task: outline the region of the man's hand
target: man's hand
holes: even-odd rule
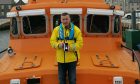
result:
[[[65,44],[62,42],[58,44],[58,48],[60,49],[64,49],[65,51],[69,51],[69,45],[66,46],[66,44]],[[64,48],[65,47],[65,50]]]
[[[64,49],[64,43],[62,42],[58,44],[58,48],[62,49],[63,47]]]

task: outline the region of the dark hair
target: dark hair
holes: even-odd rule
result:
[[[60,15],[63,16],[69,15],[69,13],[65,12]]]

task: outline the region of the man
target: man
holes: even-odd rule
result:
[[[76,84],[76,65],[78,61],[79,57],[80,58],[79,54],[79,50],[83,45],[83,41],[81,32],[79,28],[72,23],[70,21],[70,15],[67,13],[62,13],[61,16],[61,24],[55,28],[54,28],[50,41],[52,47],[55,48],[56,48],[56,53],[58,65],[58,72],[59,84],[66,84],[66,75],[67,71],[68,73],[69,84]]]

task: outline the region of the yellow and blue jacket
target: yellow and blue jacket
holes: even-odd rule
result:
[[[55,27],[52,33],[50,40],[51,46],[56,49],[56,52],[57,62],[61,63],[65,63],[63,62],[67,63],[77,61],[77,57],[75,53],[76,52],[77,52],[78,58],[79,59],[80,59],[80,55],[79,50],[83,45],[82,33],[81,33],[80,29],[76,26],[75,25],[73,26],[74,32],[73,39],[65,39],[65,43],[68,43],[69,47],[69,51],[65,52],[65,58],[64,55],[64,49],[58,47],[59,43],[64,42],[64,39],[60,39],[60,32],[61,34],[60,30],[60,26],[62,26],[60,25],[56,27]],[[64,34],[63,37],[66,38],[70,35],[71,29],[70,27],[70,29],[66,29],[62,23],[63,33]]]

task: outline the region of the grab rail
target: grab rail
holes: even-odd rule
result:
[[[135,55],[134,50],[127,47],[121,44],[121,47],[123,47],[131,51],[132,51],[132,61],[135,62]]]
[[[123,47],[131,51],[132,51],[132,61],[135,62],[135,59],[137,61],[139,69],[139,79],[137,79],[135,80],[135,84],[139,84],[140,82],[140,63],[136,54],[134,50],[127,47],[121,44],[121,47]]]
[[[6,51],[8,48],[5,49],[1,51],[0,50],[0,54]]]

